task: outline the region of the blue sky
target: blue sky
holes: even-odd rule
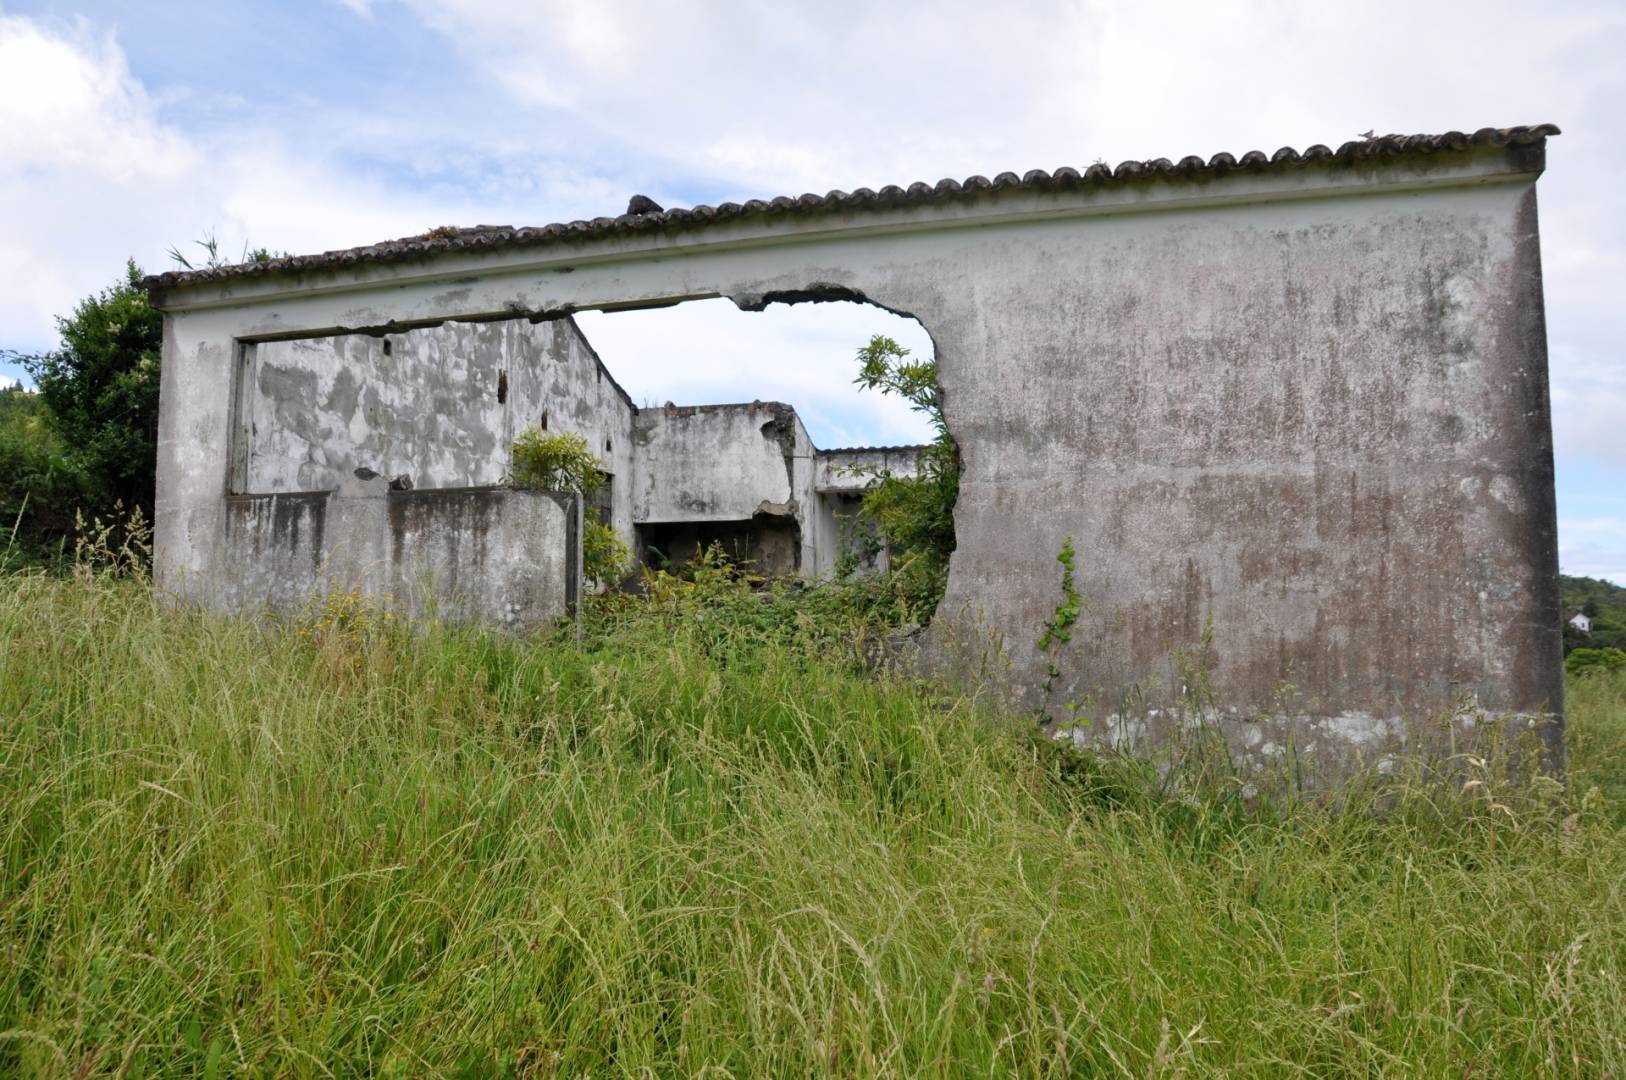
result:
[[[672,205],[1072,164],[1343,141],[1367,129],[1409,132],[1550,121],[1561,125],[1540,190],[1559,480],[1561,560],[1566,571],[1626,580],[1626,205],[1616,194],[1626,170],[1626,6],[1616,2],[1404,2],[1328,3],[1108,0],[1061,3],[625,3],[618,0],[311,0],[305,3],[0,3],[0,349],[37,350],[54,344],[52,317],[111,280],[127,254],[149,269],[166,268],[165,249],[213,231],[234,254],[246,242],[300,252],[367,243],[448,223],[531,224],[618,212],[635,191]],[[899,404],[852,390],[851,351],[877,329],[926,347],[922,333],[869,308],[802,307],[749,316],[717,301],[658,312],[583,317],[584,328],[637,401],[781,398],[799,406],[821,444],[910,441],[924,430]]]

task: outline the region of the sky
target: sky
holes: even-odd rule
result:
[[[1557,122],[1539,192],[1558,474],[1561,568],[1626,582],[1626,158],[1626,2],[1252,0],[1017,2],[626,3],[621,0],[370,0],[0,3],[0,350],[39,351],[55,345],[55,317],[114,279],[128,256],[150,271],[172,268],[165,252],[212,233],[229,254],[251,245],[302,253],[375,242],[445,224],[535,224],[620,213],[634,192],[670,206],[1092,163],[1343,142],[1367,130],[1405,133]],[[638,403],[785,399],[798,407],[819,445],[912,442],[926,427],[899,402],[852,387],[855,348],[879,331],[923,352],[930,344],[917,325],[859,305],[805,305],[746,315],[720,300],[656,311],[579,317],[610,369]]]

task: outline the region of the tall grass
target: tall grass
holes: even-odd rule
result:
[[[235,621],[157,606],[132,584],[19,575],[0,580],[0,1075],[795,1075],[1626,1075],[1626,832],[1621,817],[1626,679],[1571,688],[1572,792],[1418,786],[1378,813],[1159,797],[1152,777],[1044,748],[988,704],[854,671],[834,639],[797,615],[766,627],[727,607],[618,619],[578,644],[462,631],[408,632],[361,605],[307,624]]]

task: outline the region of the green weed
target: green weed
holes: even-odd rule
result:
[[[596,611],[582,634],[521,639],[475,629],[405,627],[340,611],[328,624],[216,618],[155,600],[135,578],[0,576],[0,1071],[1,1075],[596,1075],[1623,1075],[1626,1064],[1626,829],[1621,818],[1626,676],[1598,673],[1570,690],[1572,790],[1507,785],[1489,768],[1468,784],[1419,781],[1367,812],[1169,797],[1144,766],[1050,747],[985,702],[862,670],[857,621],[838,593],[755,592],[703,574],[646,600]]]

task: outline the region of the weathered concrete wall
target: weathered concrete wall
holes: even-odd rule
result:
[[[798,438],[806,439],[792,408],[774,401],[743,404],[645,408],[634,419],[637,466],[633,498],[633,516],[636,523],[746,521],[765,508],[778,513],[788,512],[796,494],[793,486]]]
[[[542,343],[527,322],[453,324],[378,337],[343,335],[246,345],[247,376],[242,383],[240,405],[246,445],[240,451],[244,476],[236,487],[245,493],[333,490],[359,466],[392,477],[405,474],[418,489],[499,483],[507,467],[510,442],[508,372],[543,363]]]
[[[583,434],[611,477],[612,525],[630,545],[633,539],[634,440],[632,419],[637,411],[626,393],[615,381],[572,319],[560,318],[540,323],[532,331],[544,341],[545,362],[517,369],[510,377],[518,405],[512,417],[515,434],[531,426],[541,427],[545,416],[549,433],[563,431]]]
[[[1551,714],[1561,707],[1556,620],[1554,503],[1533,187],[1497,185],[1447,191],[1105,219],[1077,236],[1086,258],[1026,250],[1009,237],[986,255],[1006,272],[978,280],[992,353],[984,363],[947,365],[948,417],[967,461],[956,518],[958,542],[945,609],[998,629],[1017,662],[1016,684],[1025,700],[1053,708],[1082,701],[1093,715],[1128,714],[1116,731],[1157,744],[1180,722],[1178,654],[1209,670],[1219,717],[1244,757],[1294,750],[1307,758],[1396,749],[1413,723],[1466,697],[1497,714]],[[1072,536],[1088,614],[1054,659],[1061,673],[1047,694],[1034,641],[1061,598],[1056,552]]]
[[[815,451],[814,488],[819,492],[852,494],[864,491],[875,476],[886,474],[902,477],[912,477],[918,474],[920,446],[841,448]]]
[[[356,591],[380,599],[388,597],[392,609],[417,617],[432,611],[447,621],[480,621],[514,629],[543,625],[575,611],[580,581],[580,512],[575,497],[498,488],[396,492],[377,479],[369,483],[350,482],[338,491],[231,496],[226,499],[212,563],[232,570],[203,580],[176,582],[186,593],[225,610],[300,610],[315,596]]]
[[[958,648],[968,628],[1004,649],[1012,691],[1059,714],[1080,701],[1101,721],[1090,730],[1164,739],[1181,703],[1176,655],[1192,657],[1208,671],[1213,717],[1245,761],[1265,762],[1289,740],[1308,761],[1390,751],[1426,717],[1470,699],[1499,720],[1558,716],[1561,706],[1551,445],[1534,183],[1542,168],[1541,145],[1444,140],[1423,153],[1186,172],[1161,167],[1106,184],[1006,184],[936,199],[895,195],[799,216],[791,202],[707,225],[613,229],[373,263],[324,265],[220,283],[198,278],[157,299],[167,309],[158,534],[161,581],[207,566],[219,495],[233,341],[291,330],[655,303],[721,294],[750,309],[780,298],[863,298],[919,318],[935,340],[947,415],[965,466],[947,599],[933,625],[934,649]],[[1088,612],[1059,656],[1041,654],[1036,641],[1060,598],[1056,552],[1072,536]]]
[[[919,473],[919,446],[843,448],[816,451],[813,463],[814,514],[820,542],[818,564],[823,575],[835,571],[838,560],[848,551],[859,558],[853,569],[860,573],[886,572],[890,564],[890,552],[872,524],[860,515],[861,496],[876,477],[885,474],[911,478]]]
[[[831,490],[861,490],[867,479],[842,467],[849,460],[844,456],[835,466],[816,448],[793,408],[775,401],[742,404],[653,408],[641,410],[635,418],[635,488],[633,512],[635,523],[693,524],[779,520],[795,537],[797,550],[790,569],[805,577],[829,575],[839,554],[840,532],[829,501],[820,495],[820,483],[839,485]],[[889,453],[902,465],[906,456],[898,451],[853,451],[843,451],[853,463],[886,461]]]
[[[813,446],[793,408],[775,401],[740,404],[646,408],[635,416],[635,486],[632,515],[648,537],[663,536],[685,553],[709,536],[725,539],[743,551],[749,549],[760,570],[771,574],[817,572],[817,523],[809,521]],[[740,530],[650,528],[655,526],[752,525],[749,538]]]
[[[389,478],[406,476],[414,489],[481,486],[502,483],[511,470],[511,444],[519,433],[532,426],[583,434],[613,477],[614,525],[630,537],[631,401],[610,376],[572,320],[507,320],[482,323],[454,323],[379,335],[347,334],[245,344],[232,491],[247,494],[334,490],[362,466]]]

